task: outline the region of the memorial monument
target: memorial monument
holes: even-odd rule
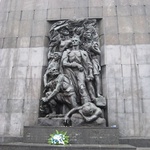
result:
[[[106,100],[101,94],[101,75],[100,56],[101,52],[100,47],[99,36],[97,32],[96,27],[97,22],[96,19],[83,19],[77,20],[78,19],[74,20],[59,21],[53,24],[49,32],[49,38],[50,40],[48,56],[48,65],[44,75],[44,96],[40,102],[40,112],[42,116],[45,114],[45,116],[51,119],[57,117],[61,114],[65,115],[64,121],[64,125],[69,125],[69,118],[75,113],[74,117],[71,122],[74,120],[74,124],[79,125],[84,122],[87,123],[92,122],[98,119],[97,124],[106,124],[103,113],[101,109],[106,106]],[[44,121],[40,123],[44,126]]]
[[[0,0],[0,103],[0,119],[1,123],[0,134],[0,150],[22,148],[30,147],[41,148],[38,142],[42,144],[46,143],[49,135],[57,129],[67,131],[71,139],[71,144],[70,149],[79,147],[76,144],[86,144],[86,146],[81,148],[86,149],[90,143],[90,148],[110,149],[111,144],[117,145],[123,149],[124,147],[117,144],[127,144],[135,146],[146,147],[150,146],[149,142],[150,132],[150,121],[149,112],[150,94],[149,90],[150,82],[149,70],[150,42],[149,34],[150,14],[149,10],[150,5],[149,0],[50,0]],[[18,142],[24,142],[19,145],[15,144],[8,144],[8,142]],[[108,144],[107,148],[99,145],[102,144]],[[91,145],[96,143],[96,147]],[[73,147],[75,143],[77,147]],[[50,148],[46,146],[45,149]]]

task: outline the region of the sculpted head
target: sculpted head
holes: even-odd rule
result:
[[[74,37],[73,35],[71,42],[72,40],[72,45],[75,46],[79,46],[80,42],[80,40],[79,36],[75,35]]]

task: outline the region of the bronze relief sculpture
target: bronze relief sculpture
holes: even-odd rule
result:
[[[85,124],[92,123],[96,122],[97,125],[104,124],[105,121],[102,109],[106,106],[106,101],[101,92],[101,70],[100,59],[101,53],[99,41],[99,37],[96,28],[96,19],[84,19],[80,20],[71,20],[59,21],[53,24],[49,32],[49,40],[50,38],[48,57],[48,65],[44,75],[44,95],[40,102],[40,113],[44,116],[50,119],[56,117],[63,117],[65,125],[80,125]]]

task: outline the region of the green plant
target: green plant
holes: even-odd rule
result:
[[[50,134],[50,136],[48,140],[48,144],[53,145],[65,145],[69,144],[69,136],[67,136],[67,132],[55,130],[57,131],[53,134]]]

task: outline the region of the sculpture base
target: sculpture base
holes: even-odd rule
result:
[[[87,123],[87,122],[84,121],[82,117],[78,114],[74,114],[72,117],[71,122],[71,126],[93,126],[106,127],[106,122],[104,118],[98,118],[96,121]],[[38,125],[43,126],[52,126],[57,127],[64,126],[64,118],[60,117],[54,118],[53,116],[51,119],[47,118],[39,118],[38,121]]]

